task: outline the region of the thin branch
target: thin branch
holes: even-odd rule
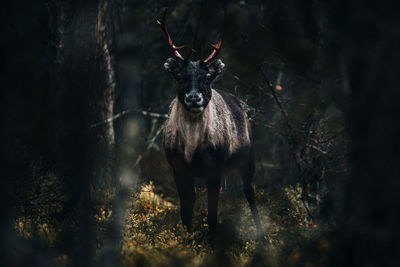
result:
[[[280,99],[277,95],[275,90],[272,84],[269,80],[264,71],[264,70],[260,64],[259,63],[258,67],[265,83],[266,83],[272,94],[276,103],[277,103],[279,109],[284,119],[286,125],[289,130],[292,131],[293,127],[291,125],[289,121],[288,115],[285,109],[284,108],[282,103]]]
[[[152,112],[150,112],[142,110],[141,111],[137,110],[137,112],[139,112],[143,115],[152,117],[157,118],[168,118],[168,114],[164,114]]]
[[[140,154],[137,158],[133,166],[133,168],[137,167],[140,163],[143,158],[144,157]]]
[[[106,124],[115,120],[126,114],[130,113],[132,111],[130,110],[127,110],[123,111],[119,113],[118,113],[111,117],[105,120],[95,123],[91,125],[90,124],[90,128],[94,128],[104,124]]]
[[[125,115],[133,112],[137,112],[145,116],[148,116],[156,118],[168,118],[168,114],[164,114],[160,113],[150,112],[142,110],[128,110],[130,109],[122,111],[107,119],[93,124],[91,124],[89,128],[93,128],[106,124],[119,118]]]
[[[152,147],[153,147],[157,138],[161,133],[164,128],[164,125],[161,125],[154,135],[149,141],[149,143],[147,147],[147,151],[148,150]]]
[[[327,152],[323,150],[322,150],[316,146],[315,145],[307,144],[306,143],[306,147],[312,148],[313,149],[319,152],[324,155],[326,155],[329,153]]]

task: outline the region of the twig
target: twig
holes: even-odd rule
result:
[[[147,147],[146,146],[146,151],[142,154],[139,155],[136,160],[133,166],[133,168],[137,167],[139,165],[143,158],[143,154],[146,155],[147,153],[154,144],[156,140],[157,137],[159,136],[163,129],[164,128],[162,124],[157,131],[156,131],[154,135],[149,141],[149,143]]]
[[[136,111],[139,112],[143,115],[152,117],[157,118],[168,118],[168,114],[164,114],[152,112],[144,111],[145,110],[139,111],[140,110]]]
[[[258,65],[258,67],[262,75],[263,79],[267,85],[271,92],[274,98],[275,102],[276,102],[281,113],[285,121],[285,123],[287,127],[291,132],[293,128],[289,122],[288,114],[287,113],[283,106],[283,105],[280,99],[277,95],[275,90],[274,89],[272,84],[269,80],[264,71],[264,70],[261,65]]]
[[[127,110],[123,111],[119,113],[118,113],[111,117],[105,120],[95,123],[91,125],[90,124],[90,128],[94,128],[104,124],[106,124],[115,120],[126,114],[130,113],[132,111],[130,110]]]
[[[313,149],[319,152],[324,155],[326,155],[329,153],[327,152],[323,150],[322,150],[316,146],[315,145],[307,144],[306,143],[306,147],[312,148]]]
[[[133,166],[133,168],[137,167],[141,161],[143,157],[141,154],[137,157],[137,158]]]
[[[120,112],[109,118],[104,120],[90,125],[90,127],[91,129],[108,123],[113,121],[129,113],[133,112],[137,112],[145,116],[148,116],[156,118],[168,118],[168,114],[164,114],[160,113],[150,112],[142,110],[129,110],[129,109]]]
[[[162,131],[164,127],[164,125],[161,125],[154,135],[149,141],[149,143],[147,147],[147,151],[148,150],[154,145],[155,141]]]

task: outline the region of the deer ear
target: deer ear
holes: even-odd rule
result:
[[[222,71],[222,70],[225,66],[225,64],[219,59],[217,59],[207,64],[208,69],[207,78],[211,83]]]
[[[174,59],[172,58],[168,58],[166,62],[164,64],[164,68],[175,76],[178,75],[181,69],[181,64]]]
[[[209,76],[214,78],[219,75],[222,71],[222,70],[225,66],[225,64],[219,59],[217,59],[209,63],[208,67],[209,71]]]

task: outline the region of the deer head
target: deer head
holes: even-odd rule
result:
[[[225,65],[220,59],[214,58],[221,46],[222,42],[220,39],[215,45],[210,45],[213,49],[210,55],[204,60],[200,60],[194,61],[190,60],[190,56],[195,51],[193,48],[193,41],[192,41],[187,55],[184,58],[178,51],[185,46],[175,46],[168,32],[165,22],[166,14],[168,9],[165,9],[161,22],[157,21],[166,36],[169,45],[174,55],[177,59],[172,58],[168,58],[164,66],[167,71],[171,73],[178,83],[178,88],[177,95],[180,102],[189,112],[196,113],[201,113],[207,106],[212,96],[211,84],[222,71]]]

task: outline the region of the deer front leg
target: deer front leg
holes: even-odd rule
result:
[[[195,200],[195,192],[193,182],[193,177],[186,172],[179,171],[174,171],[174,177],[178,192],[180,198],[181,214],[182,224],[188,228],[188,231],[191,231],[192,221],[193,208]]]
[[[209,236],[209,240],[211,244],[215,243],[216,234],[217,220],[218,199],[219,193],[221,176],[217,175],[219,176],[215,176],[209,177],[208,182],[208,216]]]

